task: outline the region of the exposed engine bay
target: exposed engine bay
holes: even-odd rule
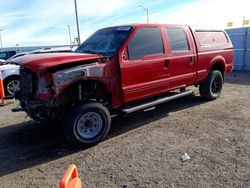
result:
[[[88,99],[93,98],[102,100],[104,96],[95,96],[98,94],[99,95],[103,92],[96,91],[99,89],[104,87],[98,82],[90,79],[99,78],[103,75],[103,66],[100,66],[98,62],[91,62],[93,63],[79,65],[65,69],[53,70],[53,72],[37,73],[31,71],[23,66],[21,66],[20,71],[20,86],[22,89],[21,91],[16,93],[16,97],[20,102],[22,109],[19,109],[27,112],[29,116],[40,121],[45,118],[46,119],[51,116],[56,117],[60,117],[57,113],[61,113],[63,109],[77,101]]]

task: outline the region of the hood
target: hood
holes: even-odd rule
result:
[[[44,72],[49,68],[55,67],[60,65],[67,65],[72,63],[76,64],[77,63],[82,63],[82,61],[94,60],[98,60],[98,59],[103,57],[103,56],[96,54],[92,54],[72,53],[47,53],[45,54],[35,54],[27,55],[17,58],[14,59],[12,63],[25,66],[26,67],[35,72]]]

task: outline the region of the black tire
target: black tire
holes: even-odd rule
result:
[[[101,104],[99,103],[92,102],[90,103],[84,104],[80,106],[77,106],[70,110],[69,110],[63,123],[63,128],[64,134],[68,141],[75,145],[82,146],[87,145],[91,145],[95,144],[99,142],[106,137],[110,130],[111,118],[110,114],[107,108]]]
[[[4,89],[6,98],[14,98],[15,91],[19,90],[21,88],[19,87],[20,85],[19,77],[17,76],[12,76],[7,78],[3,81],[4,87]],[[14,86],[15,88],[17,83],[18,87],[19,88],[14,89]],[[9,86],[13,86],[12,88]]]
[[[221,92],[224,80],[221,72],[217,70],[212,70],[209,74],[205,81],[203,83],[199,85],[199,90],[201,97],[207,100],[213,100],[219,97],[219,96]]]

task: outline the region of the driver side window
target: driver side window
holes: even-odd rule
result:
[[[134,36],[131,40],[128,45],[128,56],[129,60],[134,60],[139,59],[147,55],[159,54],[163,54],[164,52],[163,48],[163,44],[161,36],[161,33],[159,28],[143,28],[139,30],[138,30]]]

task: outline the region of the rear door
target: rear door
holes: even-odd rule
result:
[[[145,98],[164,91],[168,90],[168,73],[165,62],[165,51],[162,38],[163,30],[158,26],[139,27],[134,30],[128,40],[121,59],[122,90],[123,90],[124,101],[127,102],[133,101],[138,99]]]
[[[167,58],[169,75],[169,85],[170,89],[173,89],[190,85],[194,84],[196,73],[197,57],[193,37],[188,27],[176,26],[167,26],[164,28],[168,43],[169,49],[170,50],[166,52]]]

